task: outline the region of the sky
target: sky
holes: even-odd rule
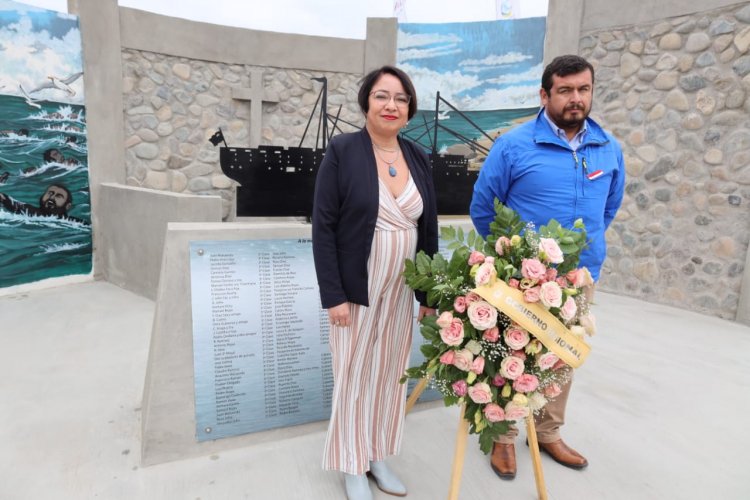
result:
[[[2,63],[0,67],[0,93],[21,95],[25,92],[31,95],[32,100],[50,100],[79,104],[83,103],[83,79],[79,77],[70,83],[73,95],[56,88],[41,88],[50,82],[48,76],[55,76],[61,79],[65,79],[82,71],[81,48],[81,41],[77,17],[4,0],[0,0],[0,56]]]
[[[394,17],[394,0],[153,0],[119,0],[119,5],[168,15],[217,24],[263,30],[312,35],[361,39],[365,38],[367,17]],[[545,16],[547,11],[547,0],[399,0],[405,7],[402,20],[411,23],[433,23],[495,20],[497,11],[514,11],[517,17],[536,17]],[[27,4],[67,13],[67,0],[26,0]]]
[[[539,106],[538,90],[542,72],[543,48],[546,17],[535,17],[522,19],[456,23],[399,23],[397,64],[411,76],[420,97],[419,104],[420,109],[434,109],[435,94],[439,91],[441,96],[463,111],[481,111],[503,109],[526,109]]]

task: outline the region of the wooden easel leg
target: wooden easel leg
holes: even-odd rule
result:
[[[535,427],[534,418],[533,414],[530,414],[526,419],[528,440],[530,449],[536,484],[539,500],[548,500],[543,473],[539,448]]]
[[[459,423],[456,440],[456,444],[448,500],[458,500],[463,466],[469,429],[469,424],[464,417],[466,406],[464,403],[461,407]]]
[[[430,378],[428,374],[428,376],[420,380],[415,387],[411,394],[407,400],[405,410],[405,415],[409,413],[421,395],[423,393]]]

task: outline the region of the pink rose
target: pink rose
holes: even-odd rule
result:
[[[504,410],[505,412],[505,420],[510,421],[514,421],[521,420],[527,417],[529,413],[528,407],[519,405],[511,401],[512,402],[507,403]]]
[[[502,387],[506,382],[504,378],[500,375],[496,374],[492,381],[492,385],[496,386],[497,387]]]
[[[503,377],[507,379],[514,380],[520,376],[524,371],[524,360],[515,356],[509,356],[502,360],[500,368],[500,373]]]
[[[524,301],[528,303],[534,303],[539,302],[540,298],[540,287],[537,286],[524,290],[523,295]]]
[[[462,397],[466,395],[468,386],[465,380],[458,380],[452,384],[452,388],[455,395],[459,397]]]
[[[465,296],[458,296],[454,301],[454,310],[459,313],[464,313],[466,309],[467,305]]]
[[[453,363],[458,369],[468,372],[472,366],[474,355],[467,349],[461,349],[455,353]]]
[[[540,238],[539,250],[540,250],[548,262],[555,264],[563,263],[564,257],[563,253],[558,244],[554,239],[550,238]]]
[[[519,358],[520,359],[525,361],[527,357],[525,351],[523,350],[515,350],[513,351],[512,351],[511,355]]]
[[[539,385],[539,381],[537,377],[531,374],[521,374],[513,383],[513,389],[519,392],[527,393],[536,390]]]
[[[519,280],[514,278],[510,278],[512,279],[509,279],[508,284],[511,288],[518,289],[520,284]]]
[[[568,283],[566,279],[563,277],[559,277],[555,279],[555,282],[562,288],[567,288]]]
[[[541,303],[547,308],[554,307],[556,308],[561,306],[562,302],[562,291],[559,285],[555,282],[548,282],[541,285],[540,296]]]
[[[510,243],[510,239],[504,236],[502,236],[497,239],[495,246],[495,249],[498,255],[501,256],[503,255],[506,249],[510,248],[511,244]]]
[[[562,359],[558,359],[558,361],[553,365],[552,370],[559,370],[564,368],[568,366]]]
[[[484,404],[492,402],[492,395],[490,387],[488,384],[479,382],[473,385],[468,389],[468,394],[472,401],[479,404]]]
[[[453,319],[453,315],[450,311],[446,311],[441,313],[439,317],[437,318],[436,323],[440,328],[447,328],[451,323]]]
[[[545,279],[547,281],[554,281],[556,280],[558,271],[554,268],[548,268],[546,272]]]
[[[493,284],[497,276],[497,272],[495,268],[493,263],[485,262],[478,268],[474,278],[476,286],[481,286]]]
[[[505,330],[503,337],[506,344],[513,350],[519,350],[525,347],[529,343],[530,339],[528,332],[520,327],[512,326]]]
[[[499,338],[499,331],[498,327],[495,326],[484,331],[482,338],[487,341],[490,342],[497,342]]]
[[[455,352],[452,350],[448,350],[440,356],[439,360],[442,364],[449,365],[453,364],[455,356]]]
[[[522,259],[522,273],[523,277],[533,280],[540,280],[546,276],[546,267],[537,259]]]
[[[577,283],[579,279],[580,269],[575,269],[566,273],[565,277],[573,286],[578,288],[580,287]]]
[[[548,398],[553,398],[559,395],[562,391],[559,385],[558,384],[553,382],[553,383],[545,387],[543,390],[544,395]]]
[[[537,364],[541,370],[547,370],[553,367],[559,360],[558,356],[551,352],[547,352],[539,356],[537,360]]]
[[[485,255],[480,252],[476,251],[472,251],[468,259],[468,265],[473,266],[473,265],[483,263],[485,259]]]
[[[567,297],[566,301],[563,304],[560,310],[560,314],[563,319],[567,322],[572,320],[575,316],[577,311],[577,306],[575,300],[571,297]]]
[[[467,313],[469,320],[474,327],[479,330],[485,330],[496,325],[497,321],[497,309],[488,303],[482,300],[470,303]]]
[[[464,329],[462,320],[458,318],[452,318],[450,325],[440,330],[440,336],[444,343],[450,346],[456,346],[462,343],[464,336]]]
[[[466,295],[466,300],[467,306],[474,302],[481,300],[482,300],[481,296],[473,292],[471,292]]]
[[[473,361],[470,370],[478,375],[482,374],[485,364],[485,359],[481,356],[477,356]]]
[[[585,286],[593,285],[593,279],[590,273],[587,268],[583,267],[568,272],[565,277],[577,288],[581,288]]]
[[[499,422],[505,419],[505,414],[503,409],[498,405],[494,403],[488,403],[483,410],[486,419],[490,422]]]

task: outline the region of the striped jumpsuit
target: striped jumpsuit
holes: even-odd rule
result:
[[[368,266],[368,291],[370,307],[350,303],[351,327],[331,326],[330,343],[332,354],[334,385],[331,416],[324,451],[323,468],[353,474],[362,474],[369,469],[369,461],[378,461],[399,452],[404,415],[406,385],[398,382],[407,366],[411,342],[414,302],[414,294],[406,285],[402,274],[405,258],[415,258],[417,239],[417,222],[423,211],[422,199],[411,176],[402,194],[395,198],[379,178],[379,208]]]

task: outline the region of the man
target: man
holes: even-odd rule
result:
[[[73,205],[72,195],[66,187],[60,184],[52,184],[46,190],[39,199],[39,207],[18,201],[0,192],[0,205],[10,212],[35,216],[54,216],[63,219],[84,223],[87,223],[80,219],[66,215]]]
[[[473,222],[479,233],[486,237],[495,215],[494,202],[495,198],[518,212],[522,219],[534,223],[538,228],[554,218],[565,227],[571,228],[577,218],[583,218],[590,244],[582,253],[580,264],[587,267],[596,281],[606,254],[605,231],[614,218],[623,198],[625,171],[621,148],[615,139],[588,116],[592,105],[594,82],[594,68],[584,59],[574,55],[556,57],[544,70],[540,92],[542,108],[535,119],[522,124],[499,138],[489,153],[475,185],[470,211]],[[542,415],[535,418],[539,447],[561,465],[576,469],[584,468],[589,464],[583,456],[565,444],[560,437],[560,428],[564,423],[565,410],[571,383],[567,382],[558,397],[549,402]],[[492,448],[491,467],[502,479],[513,479],[516,473],[514,440],[518,432],[514,427],[508,434],[500,436]]]

